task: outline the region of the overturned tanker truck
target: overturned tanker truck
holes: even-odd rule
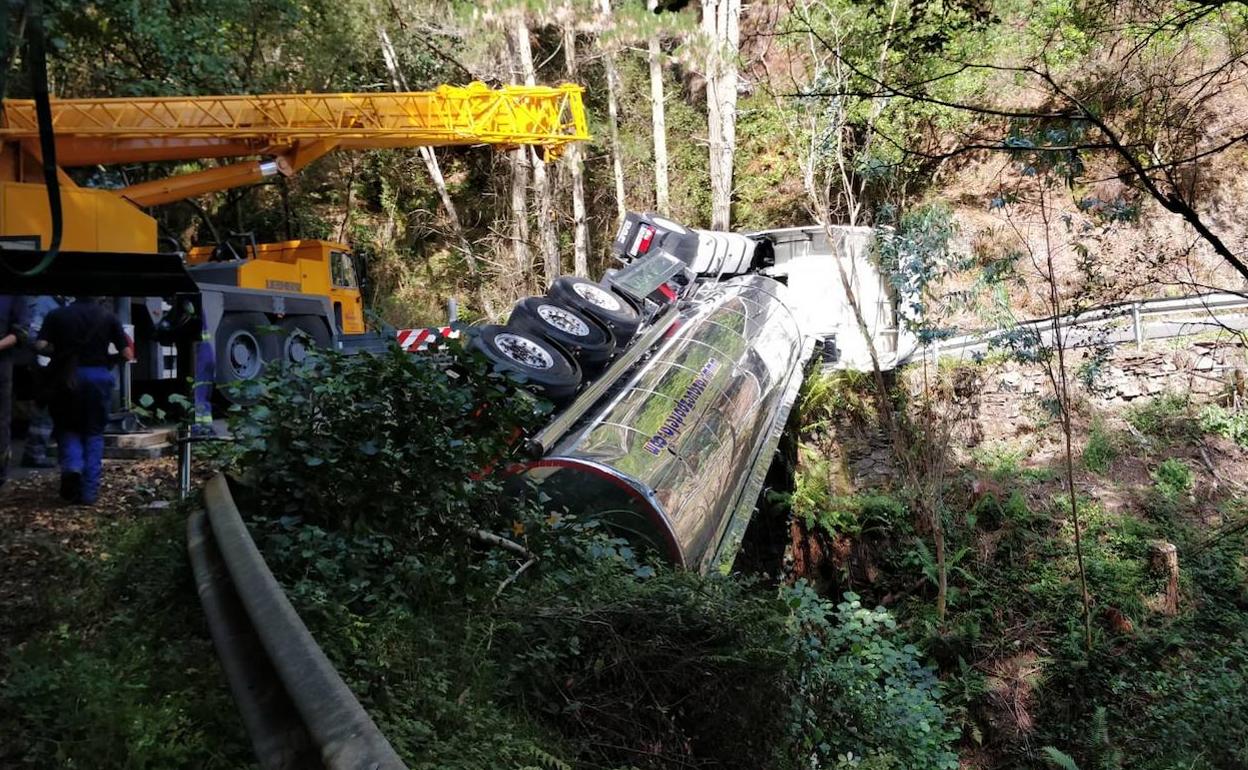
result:
[[[763,274],[775,265],[774,243],[766,236],[692,230],[656,215],[629,213],[615,240],[614,250],[624,266],[608,271],[600,283],[568,276],[555,281],[546,296],[520,300],[506,324],[478,327],[469,342],[501,367],[516,373],[559,406],[550,423],[529,440],[529,459],[519,465],[518,475],[550,498],[550,505],[600,517],[629,540],[651,547],[676,565],[705,572],[731,567],[817,340],[805,331],[781,281]]]

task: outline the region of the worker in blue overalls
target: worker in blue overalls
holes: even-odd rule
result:
[[[50,408],[59,449],[61,476],[60,496],[73,503],[94,504],[100,489],[103,453],[103,432],[107,424],[114,382],[111,367],[115,362],[133,360],[133,351],[118,319],[95,299],[79,297],[72,305],[54,310],[47,315],[40,330],[36,350],[52,358],[50,375]]]

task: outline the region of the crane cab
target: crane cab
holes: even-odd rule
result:
[[[220,246],[193,247],[186,256],[191,273],[199,282],[267,292],[277,292],[325,297],[329,300],[337,333],[346,335],[363,333],[365,329],[362,298],[353,256],[349,247],[341,243],[311,239],[249,244],[241,249],[224,249]]]

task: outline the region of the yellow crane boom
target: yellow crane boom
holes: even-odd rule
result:
[[[581,86],[505,86],[494,90],[479,82],[463,86],[442,86],[429,92],[252,95],[149,98],[53,99],[51,104],[58,166],[66,167],[267,155],[265,160],[239,162],[108,191],[138,206],[155,206],[197,195],[252,184],[274,174],[290,175],[331,150],[455,145],[542,146],[552,156],[570,142],[589,139]],[[32,181],[39,178],[38,132],[33,101],[5,99],[0,117],[0,184]],[[39,215],[8,210],[19,191],[13,188],[0,205],[0,231],[9,231],[19,221],[24,228]],[[62,184],[73,189],[72,179],[62,173]]]
[[[342,147],[430,146],[476,144],[511,145],[539,145],[554,148],[588,138],[580,86],[505,86],[496,90],[475,82],[465,87],[441,86],[436,91],[405,93],[356,93],[52,100],[52,116],[58,144],[58,160],[66,166],[194,157],[190,146],[201,143],[208,149],[224,145],[232,151],[272,152],[311,140],[332,140]],[[38,138],[33,101],[6,99],[0,127],[0,140],[26,141]],[[166,147],[163,158],[157,148],[162,144]]]

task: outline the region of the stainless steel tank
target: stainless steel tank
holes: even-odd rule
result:
[[[650,544],[678,565],[702,571],[730,567],[761,488],[762,482],[797,393],[810,347],[784,300],[785,286],[757,274],[699,286],[653,354],[614,395],[541,459],[529,464],[527,474],[557,507],[599,516],[634,539]]]

